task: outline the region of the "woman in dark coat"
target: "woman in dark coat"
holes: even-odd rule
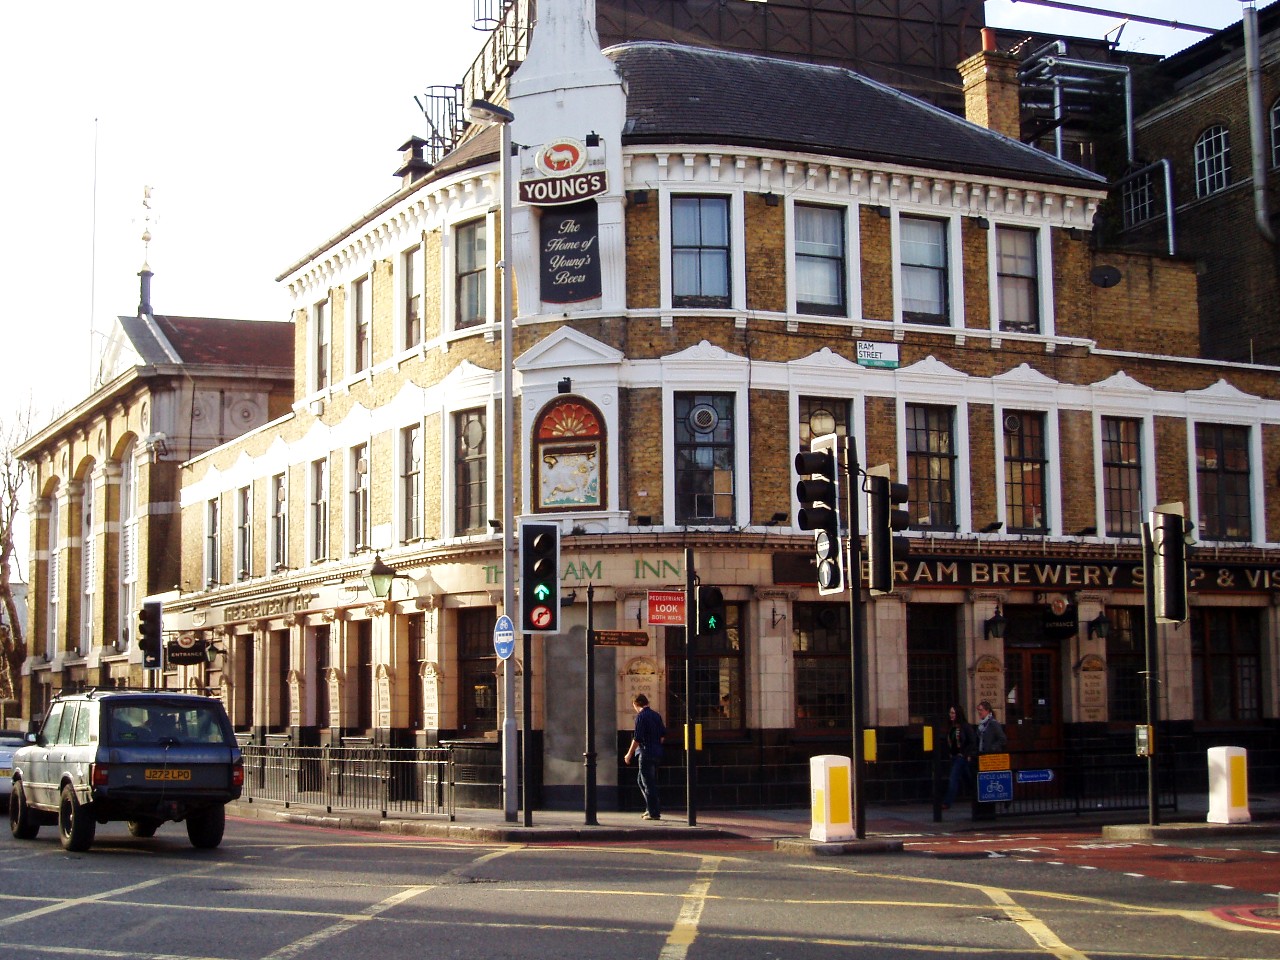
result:
[[[950,760],[950,770],[948,786],[942,804],[943,809],[949,808],[954,801],[963,784],[968,782],[970,778],[972,759],[978,750],[973,727],[967,722],[962,707],[952,706],[949,711],[949,724],[946,737]]]

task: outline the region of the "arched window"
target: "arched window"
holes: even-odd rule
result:
[[[1225,189],[1230,181],[1229,135],[1226,126],[1214,125],[1205,130],[1196,141],[1194,152],[1197,197],[1205,197]]]
[[[136,445],[131,440],[120,456],[119,512],[120,523],[119,542],[118,633],[121,650],[128,649],[133,638],[135,617],[138,606],[138,519],[137,475],[135,457]]]
[[[567,395],[557,398],[545,407],[534,423],[534,475],[537,485],[535,510],[542,512],[604,509],[607,503],[605,460],[605,435],[603,419],[594,405],[579,397]]]

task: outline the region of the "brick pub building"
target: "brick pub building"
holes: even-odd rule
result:
[[[923,727],[943,722],[948,705],[992,699],[1017,751],[1132,754],[1145,664],[1139,526],[1154,504],[1183,502],[1196,527],[1190,621],[1158,628],[1163,746],[1192,785],[1202,776],[1205,745],[1249,746],[1255,783],[1277,778],[1278,653],[1280,394],[1274,368],[1201,359],[1195,264],[1169,256],[1096,248],[1089,239],[1106,180],[1019,142],[1016,60],[989,50],[960,63],[969,121],[841,67],[653,40],[598,47],[594,2],[544,0],[526,58],[493,96],[513,113],[511,237],[515,299],[515,458],[501,458],[502,198],[498,131],[475,126],[445,156],[425,158],[410,140],[400,190],[282,273],[294,300],[295,390],[292,412],[186,463],[182,487],[183,593],[165,604],[168,627],[218,650],[212,664],[172,669],[166,683],[207,682],[224,695],[244,736],[304,743],[466,744],[497,762],[502,682],[492,637],[502,598],[501,475],[513,472],[516,517],[555,521],[562,529],[563,633],[533,641],[529,672],[538,805],[569,806],[581,798],[587,586],[593,587],[595,628],[644,632],[644,645],[598,649],[594,677],[603,803],[638,802],[620,758],[630,733],[630,697],[645,691],[675,731],[692,709],[704,728],[699,803],[722,806],[804,801],[810,755],[847,752],[851,727],[849,606],[816,593],[811,535],[797,529],[792,456],[818,434],[853,437],[861,466],[885,463],[910,489],[910,526],[893,593],[867,603],[865,717],[880,743],[866,782],[873,800],[927,796]],[[648,592],[683,588],[687,548],[702,582],[724,588],[729,628],[720,639],[693,645],[693,689],[686,689],[684,629],[648,624]],[[402,576],[382,600],[363,585],[376,554]],[[676,799],[684,784],[675,740],[664,773]]]

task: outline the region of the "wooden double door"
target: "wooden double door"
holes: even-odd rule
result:
[[[1004,724],[1011,752],[1058,751],[1063,747],[1063,726],[1062,639],[1047,636],[1043,628],[1041,609],[1037,606],[1006,608],[1007,628],[1004,644],[1005,698],[1004,704],[994,704],[997,718]]]

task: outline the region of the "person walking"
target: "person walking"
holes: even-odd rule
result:
[[[982,700],[977,707],[979,722],[977,728],[977,750],[978,754],[1000,753],[1007,752],[1007,737],[1000,723],[994,718],[990,701]]]
[[[948,785],[942,803],[942,809],[949,809],[954,802],[962,786],[970,781],[972,765],[977,751],[976,737],[972,726],[966,720],[963,708],[953,705],[949,711],[949,725],[946,736],[946,740],[951,762]]]
[[[636,715],[632,741],[623,761],[629,765],[634,756],[637,760],[637,781],[647,808],[641,817],[646,820],[661,820],[661,810],[657,774],[657,767],[662,758],[662,741],[667,732],[660,715],[649,706],[648,698],[642,693],[634,696],[633,705]]]

